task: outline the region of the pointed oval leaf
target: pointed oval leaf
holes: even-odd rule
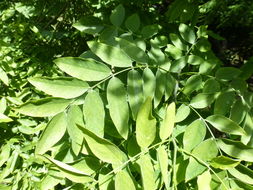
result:
[[[235,99],[235,92],[233,91],[224,91],[226,92],[221,92],[217,98],[214,105],[214,114],[225,115],[228,113]]]
[[[144,69],[143,74],[143,86],[144,100],[148,98],[149,96],[152,100],[153,99],[156,86],[156,78],[152,71],[152,70],[147,67],[147,68]]]
[[[142,180],[143,190],[152,190],[156,189],[155,176],[154,169],[151,160],[150,156],[147,154],[140,156],[139,160],[138,161],[139,164],[141,169],[141,176]]]
[[[174,77],[168,72],[167,71],[166,77],[165,92],[165,101],[167,101],[170,97],[174,91],[176,87],[176,81]]]
[[[82,126],[84,126],[83,118],[83,114],[81,110],[77,105],[73,105],[68,109],[67,116],[67,131],[70,137],[70,139],[76,143],[78,148],[82,148],[79,146],[82,145],[83,141],[83,136],[82,132],[78,126],[76,125],[78,124]]]
[[[63,57],[55,60],[54,61],[59,68],[63,71],[72,76],[82,80],[85,81],[98,81],[103,79],[111,75],[111,70],[104,64],[91,59],[85,59],[77,57]]]
[[[218,95],[218,93],[201,93],[193,97],[190,103],[191,106],[198,109],[204,108],[212,104],[217,97]]]
[[[187,118],[189,115],[191,111],[189,107],[186,105],[183,104],[177,109],[175,122],[180,122]]]
[[[142,79],[138,71],[134,70],[132,70],[128,72],[127,85],[128,99],[132,113],[134,120],[136,120],[137,114],[141,105],[143,102],[143,98]]]
[[[156,76],[156,86],[154,100],[154,107],[157,107],[161,101],[165,91],[166,77],[166,73],[160,69],[157,69]]]
[[[87,43],[92,52],[95,54],[105,62],[110,65],[117,67],[128,67],[132,65],[132,62],[130,58],[120,49],[116,47],[110,46],[106,44],[97,42],[95,41],[89,41]]]
[[[206,190],[211,190],[211,181],[212,177],[209,171],[209,170],[205,172],[199,176],[198,175],[197,181],[198,189],[201,190],[201,189]]]
[[[166,50],[165,48],[165,52],[169,54],[170,56],[176,60],[180,58],[181,56],[182,58],[182,53],[181,49],[178,48],[170,44],[168,44]]]
[[[206,61],[202,58],[196,55],[189,55],[188,58],[188,63],[192,65],[200,65]]]
[[[179,73],[187,64],[187,58],[188,57],[184,56],[180,58],[176,60],[175,60],[171,63],[170,70],[171,72],[175,73]]]
[[[205,83],[203,87],[203,93],[215,93],[220,91],[220,85],[218,81],[213,78],[209,79],[205,82]],[[218,96],[217,100],[219,98]]]
[[[9,84],[9,80],[8,76],[4,70],[0,67],[0,79],[7,87]]]
[[[138,14],[135,13],[133,14],[127,18],[125,24],[126,28],[133,32],[135,32],[139,29],[140,25],[140,19],[138,15]]]
[[[224,156],[219,156],[217,157],[212,159],[212,162],[211,160],[210,164],[212,167],[220,169],[225,170],[232,168],[233,168],[239,164],[240,162],[240,161],[232,159],[228,157]]]
[[[107,96],[109,111],[110,115],[115,126],[120,135],[125,139],[127,139],[128,134],[129,130],[128,122],[129,118],[129,110],[127,102],[127,93],[123,83],[122,83],[120,79],[113,77],[109,82],[107,88]]]
[[[36,154],[43,154],[46,152],[62,138],[66,131],[67,125],[67,118],[65,113],[63,112],[54,116],[48,124],[46,128],[44,130],[40,138],[37,143],[35,151]]]
[[[187,79],[185,86],[183,90],[183,93],[187,95],[191,94],[193,91],[198,90],[202,83],[202,79],[201,75],[195,75],[191,76],[191,77]]]
[[[141,31],[141,33],[144,39],[145,38],[149,38],[157,34],[159,30],[160,26],[158,24],[154,24],[152,25],[148,25],[143,27]]]
[[[104,123],[105,115],[104,106],[103,102],[101,98],[97,92],[93,91],[94,92],[89,92],[85,98],[83,105],[83,111],[86,127],[88,129],[97,135],[97,136],[102,137],[104,136]]]
[[[121,25],[124,20],[125,16],[125,9],[122,4],[121,4],[117,6],[112,12],[110,16],[110,20],[112,24],[118,27]]]
[[[253,162],[253,148],[249,146],[244,145],[244,144],[239,141],[236,141],[228,139],[220,139],[218,140],[218,144],[220,148],[220,149],[230,156],[237,158],[241,160],[244,160],[249,162]]]
[[[174,127],[175,119],[175,115],[176,109],[175,104],[173,101],[171,104],[170,103],[166,109],[165,117],[161,124],[160,130],[159,133],[160,137],[162,141],[166,140],[172,133]]]
[[[135,44],[129,41],[122,38],[116,38],[116,39],[119,43],[122,50],[134,61],[142,63],[147,63],[149,58],[148,57],[146,53],[140,48]]]
[[[183,138],[183,142],[184,148],[185,150],[190,151],[203,141],[205,137],[206,133],[206,127],[203,121],[201,120],[194,120],[186,129]]]
[[[179,49],[185,51],[186,51],[188,47],[187,46],[187,45],[183,43],[177,34],[172,33],[170,34],[169,35],[170,39],[173,44],[174,45]]]
[[[128,172],[124,170],[123,170],[116,173],[115,180],[115,190],[134,190],[136,189],[133,181]]]
[[[196,36],[193,29],[186,25],[187,24],[181,23],[179,26],[179,31],[182,38],[186,41],[192,44],[194,44],[196,39]]]
[[[162,178],[166,188],[169,189],[169,174],[168,170],[169,162],[169,157],[167,152],[165,148],[165,146],[160,146],[157,151],[158,156],[158,160],[162,176]]]
[[[47,78],[42,77],[38,78],[29,78],[28,81],[39,90],[40,90],[54,97],[67,98],[65,99],[75,98],[85,93],[89,87],[89,86],[86,82],[82,81],[72,78]]]
[[[239,100],[238,98],[232,106],[229,118],[238,124],[240,124],[244,119],[248,111],[247,107],[244,104],[242,99],[240,98]]]
[[[56,98],[44,98],[46,99],[42,99],[28,102],[22,105],[18,108],[17,109],[18,112],[22,114],[34,117],[44,117],[53,116],[65,110],[67,107],[71,102],[71,100],[62,99]]]
[[[74,22],[73,27],[82,32],[89,34],[96,34],[100,32],[104,27],[100,20],[98,18],[94,17],[86,17],[88,16],[84,17],[79,20],[75,23]]]
[[[238,135],[246,135],[246,132],[236,123],[230,119],[225,117],[226,116],[220,115],[213,115],[206,118],[207,123],[208,122],[214,127],[220,131],[231,134]]]
[[[216,78],[220,79],[221,80],[228,81],[233,79],[237,77],[241,74],[242,71],[239,69],[232,67],[223,67],[219,69],[218,69],[216,73],[215,74]]]
[[[154,141],[156,134],[156,120],[152,115],[152,103],[151,98],[147,98],[140,108],[137,116],[136,125],[136,137],[138,145],[142,148],[146,148]]]
[[[238,179],[243,182],[249,184],[253,185],[253,171],[250,169],[241,164],[238,165],[238,166],[234,168],[228,169],[228,172],[237,179]]]
[[[79,126],[84,136],[84,138],[93,154],[98,158],[105,162],[115,164],[120,164],[124,163],[127,159],[126,155],[115,145],[107,140],[99,137],[87,129],[83,127]]]

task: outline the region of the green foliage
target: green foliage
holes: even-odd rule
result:
[[[222,63],[212,52],[207,33],[202,31],[206,26],[196,26],[198,11],[195,2],[185,0],[181,1],[175,0],[163,18],[146,21],[141,19],[144,13],[155,14],[154,8],[143,6],[143,0],[135,4],[140,10],[131,11],[130,4],[119,4],[115,1],[107,1],[101,2],[89,1],[84,5],[93,9],[88,16],[70,24],[80,32],[74,32],[71,40],[81,39],[87,43],[82,54],[73,47],[73,52],[64,42],[64,37],[52,42],[68,48],[69,53],[60,53],[54,52],[50,59],[54,59],[54,64],[44,70],[30,66],[27,73],[25,67],[31,60],[19,60],[15,49],[0,52],[6,54],[1,65],[0,76],[3,85],[9,85],[10,89],[4,90],[0,103],[0,127],[8,134],[3,138],[0,155],[0,189],[7,189],[122,189],[252,189],[252,175],[253,149],[252,145],[253,103],[253,93],[249,91],[246,81],[249,75],[245,68],[222,67]],[[7,16],[16,20],[15,11],[23,15],[22,19],[37,17],[37,6],[14,3],[14,7],[8,4],[2,16],[8,22]],[[11,55],[24,64],[18,65],[18,73],[14,64],[8,69],[6,62]],[[20,80],[18,86],[10,76],[16,76]],[[36,53],[31,59],[43,62]],[[171,29],[167,30],[164,19],[170,22]],[[66,24],[69,36],[73,28]],[[35,32],[39,37],[33,40],[39,40],[42,30]],[[73,13],[75,9],[69,8],[68,12]],[[24,51],[18,56],[25,57]],[[24,47],[17,47],[20,52]]]

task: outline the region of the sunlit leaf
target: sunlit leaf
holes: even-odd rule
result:
[[[234,177],[245,183],[253,185],[253,171],[250,169],[241,164],[240,164],[234,168],[228,169],[228,172]]]
[[[156,79],[151,69],[147,68],[145,68],[143,72],[143,87],[144,99],[145,99],[149,97],[152,99],[153,99],[156,87]]]
[[[106,44],[97,42],[95,41],[89,41],[87,43],[92,52],[95,54],[105,62],[110,65],[117,67],[128,67],[132,65],[132,62],[130,58],[120,49],[116,47],[110,46]]]
[[[166,77],[166,73],[163,71],[159,69],[157,69],[156,76],[156,85],[154,99],[154,106],[157,107],[161,101],[165,91]]]
[[[217,97],[218,95],[218,93],[201,93],[193,97],[190,103],[191,106],[198,109],[204,108],[212,104]]]
[[[186,44],[184,44],[177,34],[171,33],[169,35],[170,39],[173,44],[174,45],[179,49],[184,51],[188,50],[186,49],[188,48]]]
[[[115,178],[115,190],[134,190],[136,189],[133,181],[130,175],[124,170],[120,170],[122,171],[117,172]]]
[[[147,98],[140,108],[137,116],[136,125],[136,137],[138,145],[142,148],[146,148],[154,141],[156,134],[156,120],[152,115],[152,102],[150,98]]]
[[[199,75],[194,75],[189,78],[187,80],[184,88],[183,91],[184,94],[188,95],[194,91],[199,89],[199,88],[202,83],[202,77]]]
[[[244,119],[246,115],[248,110],[247,109],[243,102],[244,101],[240,98],[239,100],[238,98],[232,106],[229,118],[238,124],[240,124]]]
[[[182,57],[182,53],[181,49],[178,48],[170,44],[168,44],[166,50],[165,48],[165,52],[169,54],[172,58],[176,59],[180,59],[178,58]]]
[[[166,109],[165,117],[161,124],[159,134],[162,141],[163,139],[163,141],[167,139],[172,133],[174,127],[175,119],[175,115],[176,109],[175,104],[173,101],[171,104],[170,103]]]
[[[213,115],[206,118],[207,123],[208,122],[214,127],[220,131],[231,134],[238,135],[246,135],[246,133],[240,126],[230,119],[226,118],[225,116],[219,115]]]
[[[226,92],[221,92],[217,98],[214,105],[214,114],[226,115],[229,111],[235,99],[235,92],[231,91],[224,91]]]
[[[192,44],[194,44],[196,39],[196,37],[193,29],[188,26],[185,24],[181,23],[179,26],[179,31],[182,38],[186,41]]]
[[[0,79],[4,84],[8,86],[9,84],[9,80],[8,76],[4,70],[0,67]]]
[[[210,173],[208,169],[207,171],[200,175],[200,177],[199,175],[197,180],[198,188],[199,190],[203,189],[204,190],[211,190],[211,185],[210,187],[211,180],[212,178]]]
[[[240,163],[240,161],[232,159],[228,157],[224,156],[218,156],[220,157],[213,158],[211,162],[210,163],[212,167],[224,170],[231,169],[229,168],[234,168],[236,166]]]
[[[22,105],[18,108],[17,109],[18,112],[23,114],[26,115],[34,117],[44,117],[53,116],[65,110],[65,109],[71,102],[71,100],[62,99],[54,98],[44,98],[46,99],[35,100],[28,102]]]
[[[54,61],[59,68],[63,71],[72,76],[82,80],[85,81],[98,81],[103,79],[107,77],[111,74],[111,70],[104,64],[91,59],[85,59],[77,57],[64,57],[54,60]]]
[[[82,81],[72,78],[51,78],[53,79],[47,78],[29,78],[28,81],[39,90],[40,90],[54,97],[66,98],[66,99],[78,97],[79,96],[86,92],[89,87],[89,86],[86,82]]]
[[[74,22],[73,27],[82,32],[89,34],[96,34],[100,32],[104,27],[100,20],[98,18],[94,17],[84,17],[82,18],[75,23]]]
[[[190,112],[191,111],[189,107],[183,104],[177,109],[176,115],[175,122],[180,122],[184,120],[189,116]]]
[[[94,133],[98,136],[103,137],[104,135],[104,123],[105,115],[104,106],[103,102],[101,98],[97,92],[93,91],[94,92],[89,92],[85,98],[83,105],[83,111],[86,127],[88,129]]]
[[[165,146],[160,146],[157,150],[159,164],[162,176],[162,178],[166,188],[169,189],[169,174],[168,170],[169,162],[169,157],[165,148]]]
[[[43,154],[46,152],[62,138],[66,131],[67,125],[67,118],[65,113],[59,113],[51,119],[51,120],[48,124],[37,143],[35,151],[36,154]]]

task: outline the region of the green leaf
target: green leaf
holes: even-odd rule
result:
[[[172,58],[176,60],[180,58],[181,56],[182,58],[182,53],[181,49],[178,48],[170,44],[168,44],[166,49],[165,50],[166,53],[169,54]]]
[[[187,58],[188,57],[184,56],[180,58],[176,60],[175,60],[171,63],[170,72],[177,73],[181,72],[181,71],[187,64]]]
[[[188,151],[190,151],[203,141],[206,135],[206,127],[203,121],[201,120],[195,120],[187,127],[184,133],[183,140],[184,149]]]
[[[209,171],[209,170],[205,172],[199,176],[198,177],[197,181],[198,189],[201,190],[201,189],[206,190],[211,190],[211,185],[210,187],[212,177]]]
[[[166,73],[166,77],[165,92],[165,101],[168,100],[174,91],[176,87],[176,81],[174,77],[168,72]]]
[[[89,86],[86,82],[82,81],[72,78],[45,78],[39,77],[41,78],[29,78],[28,81],[39,90],[40,90],[54,97],[67,98],[65,99],[75,98],[85,93],[89,87]]]
[[[154,100],[154,107],[157,107],[161,101],[165,91],[166,77],[166,73],[160,69],[157,69],[156,76],[156,86]]]
[[[156,134],[156,120],[152,115],[152,103],[151,98],[147,98],[140,108],[140,109],[137,116],[136,125],[136,137],[138,145],[142,148],[146,148],[150,145],[151,145],[155,138]]]
[[[162,176],[163,181],[165,185],[166,189],[169,189],[169,171],[168,173],[169,160],[167,152],[164,145],[163,146],[159,146],[158,150],[157,148],[158,160]]]
[[[128,72],[127,85],[128,99],[132,113],[134,120],[136,120],[137,114],[142,103],[143,103],[143,99],[142,78],[139,73],[139,72],[135,70],[132,70]]]
[[[76,125],[84,126],[83,118],[83,114],[81,110],[77,105],[73,105],[68,109],[67,116],[67,131],[69,135],[71,140],[75,142],[75,143],[79,145],[78,147],[81,148],[80,146],[82,145],[83,141],[83,135],[81,129]],[[78,154],[78,152],[76,152],[74,153]],[[75,146],[74,144],[73,146]]]
[[[103,79],[111,75],[111,70],[104,64],[91,59],[85,59],[77,57],[63,57],[55,60],[54,61],[59,68],[63,71],[72,76],[82,80],[85,81],[98,81]]]
[[[216,71],[215,76],[217,78],[221,80],[228,81],[233,79],[237,77],[241,74],[241,70],[238,69],[233,67],[223,67],[221,68],[220,68]]]
[[[212,162],[211,160],[210,164],[212,167],[220,169],[225,170],[232,168],[233,168],[239,164],[240,162],[240,161],[232,159],[228,157],[224,156],[219,156],[217,157],[212,159]]]
[[[200,38],[197,43],[196,46],[197,49],[201,52],[207,52],[211,49],[211,45],[209,41],[208,40],[204,38]]]
[[[99,190],[110,190],[115,188],[114,181],[114,175],[113,173],[109,174],[109,172],[112,172],[107,168],[103,167],[100,171],[98,179],[99,185]]]
[[[136,189],[133,181],[129,174],[129,173],[124,170],[120,170],[122,171],[117,172],[115,178],[115,190],[134,190]]]
[[[201,75],[192,75],[191,77],[187,79],[185,86],[183,90],[183,93],[187,95],[191,94],[193,91],[198,90],[202,83],[202,79]]]
[[[62,138],[66,131],[67,125],[67,118],[65,113],[63,112],[54,116],[48,124],[41,136],[36,145],[35,154],[43,154],[46,152]]]
[[[149,96],[152,100],[153,99],[156,87],[156,78],[151,69],[147,67],[147,68],[144,69],[143,74],[143,88],[144,100],[148,98]]]
[[[95,134],[85,128],[84,128],[80,126],[79,128],[81,129],[85,140],[91,151],[96,157],[105,162],[113,164],[120,164],[124,163],[127,159],[126,155],[115,145],[107,140],[99,137],[95,135]]]
[[[240,124],[244,119],[248,111],[248,110],[244,104],[242,99],[240,98],[239,100],[238,98],[232,106],[229,118],[238,124]]]
[[[191,65],[200,65],[204,63],[206,61],[204,59],[196,55],[189,55],[188,58],[188,63]]]
[[[155,176],[154,169],[151,160],[150,156],[147,154],[143,155],[141,155],[138,161],[139,164],[141,169],[141,176],[142,180],[143,190],[152,190],[156,189]]]
[[[67,106],[71,103],[71,100],[62,99],[54,98],[46,98],[44,99],[36,100],[28,102],[22,105],[18,108],[17,109],[18,112],[22,114],[34,117],[44,117],[53,116],[65,110]]]
[[[176,115],[175,122],[177,122],[177,123],[182,121],[186,119],[189,115],[191,110],[190,109],[187,105],[182,104],[177,110]]]
[[[243,122],[243,127],[247,134],[246,136],[242,136],[241,138],[241,142],[245,144],[253,147],[253,135],[252,137],[253,131],[253,119],[252,114],[248,113],[247,112],[245,119],[244,124]]]
[[[0,113],[4,114],[4,113],[6,110],[7,106],[7,102],[5,97],[3,97],[2,99],[1,97],[0,104]]]
[[[182,38],[186,41],[192,44],[194,44],[196,39],[196,37],[193,29],[186,25],[187,24],[181,23],[179,26],[179,31]]]
[[[133,14],[126,19],[125,25],[127,29],[133,32],[139,31],[138,30],[140,26],[140,19],[138,15],[138,14],[135,13]]]
[[[147,63],[149,58],[148,57],[146,53],[140,48],[135,44],[129,41],[122,38],[116,38],[116,39],[119,43],[122,50],[134,61],[142,63]]]
[[[110,20],[112,24],[118,27],[120,27],[120,26],[124,20],[125,16],[125,9],[121,3],[120,5],[118,5],[114,10],[113,9],[111,14],[110,16]]]
[[[74,22],[73,27],[82,32],[89,34],[94,34],[92,35],[99,33],[104,27],[99,19],[95,17],[86,17],[88,16],[84,17],[79,20],[75,23]]]
[[[183,43],[178,35],[173,33],[170,33],[169,35],[170,39],[173,44],[174,45],[176,45],[174,46],[181,50],[186,51],[188,49],[187,45]]]
[[[222,115],[213,115],[206,118],[207,123],[208,122],[214,127],[220,131],[223,132],[236,135],[246,135],[246,132],[237,124],[233,121],[229,119]]]
[[[253,148],[249,146],[247,146],[242,143],[241,142],[228,139],[220,139],[218,140],[218,144],[220,148],[220,149],[230,156],[237,158],[241,160],[247,161],[249,162],[253,162]]]
[[[228,169],[228,172],[237,179],[238,179],[243,182],[249,184],[253,185],[253,171],[250,169],[241,164],[240,164],[234,168]]]
[[[42,189],[46,189],[46,190],[54,188],[54,187],[62,181],[62,178],[57,176],[61,175],[60,174],[60,172],[55,170],[49,170],[46,176],[41,180],[40,184],[40,188]]]
[[[190,157],[189,162],[189,163],[186,168],[185,175],[185,181],[187,182],[195,178],[205,171],[206,169],[207,168],[192,157]]]
[[[102,137],[104,136],[104,124],[105,116],[104,105],[102,100],[98,93],[94,91],[90,92],[89,92],[85,98],[83,105],[83,111],[86,127],[89,130],[96,134],[97,136]]]
[[[61,169],[63,169],[74,174],[80,175],[84,175],[87,176],[91,174],[85,173],[84,172],[77,169],[67,164],[60,161],[54,159],[48,156],[43,156],[46,158],[51,162]]]
[[[212,60],[212,62],[210,61],[204,61],[201,65],[200,63],[199,70],[199,74],[203,74],[207,75],[208,74],[213,70],[216,65]]]
[[[225,92],[221,92],[217,98],[214,105],[214,114],[226,115],[230,109],[235,99],[235,92],[233,91],[223,91]]]
[[[166,46],[167,46],[168,42],[168,38],[165,36],[156,36],[155,38],[150,40],[150,42],[152,46],[156,46],[160,48],[162,48]]]
[[[128,67],[132,65],[132,62],[130,58],[120,49],[116,47],[110,46],[103,43],[101,43],[94,41],[89,41],[87,43],[92,52],[95,54],[105,62],[110,65],[117,67]]]
[[[9,80],[7,75],[5,71],[0,67],[0,79],[4,84],[8,86],[9,84]]]
[[[191,106],[198,109],[204,108],[212,104],[218,95],[218,93],[201,93],[193,97],[190,103]]]
[[[0,113],[0,123],[7,123],[13,121],[11,118],[2,113]]]
[[[154,45],[152,45],[151,48],[148,53],[149,57],[149,64],[154,65],[158,65],[162,68],[166,70],[169,70],[170,66],[170,61],[166,59],[165,55],[158,46]]]
[[[116,127],[119,134],[125,139],[127,139],[129,130],[128,124],[129,116],[129,110],[127,102],[127,93],[123,83],[122,83],[120,79],[113,77],[109,82],[107,88],[107,97],[109,110],[112,120]]]
[[[0,161],[0,166],[2,169],[3,164],[8,160],[11,152],[11,149],[10,142],[5,143],[7,144],[1,146]]]
[[[211,78],[207,80],[204,85],[203,89],[203,93],[215,93],[220,91],[220,85],[218,81],[212,78]],[[220,98],[218,97],[216,101]]]
[[[172,133],[174,127],[175,119],[175,114],[176,110],[175,103],[173,102],[167,106],[164,120],[162,121],[159,133],[160,137],[162,141],[166,140]]]
[[[152,25],[148,25],[143,27],[141,31],[141,33],[144,39],[145,38],[149,38],[157,34],[160,27],[158,24],[154,24]]]

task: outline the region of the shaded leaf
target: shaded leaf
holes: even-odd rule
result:
[[[121,25],[125,17],[125,9],[121,3],[120,5],[118,5],[114,10],[113,9],[111,14],[110,16],[110,20],[112,24],[118,27]]]
[[[173,33],[170,33],[169,35],[170,39],[173,44],[174,45],[176,45],[174,46],[181,50],[186,51],[188,47],[187,46],[187,45],[183,43],[178,35]]]
[[[157,24],[152,24],[154,25],[148,25],[143,27],[141,31],[141,33],[144,39],[145,38],[149,38],[153,36],[158,33],[159,27],[161,27]]]
[[[126,28],[133,32],[135,32],[139,29],[140,25],[140,19],[138,15],[139,14],[134,13],[136,14],[133,14],[127,18],[125,24]]]
[[[185,56],[182,57],[176,60],[171,63],[170,72],[177,73],[181,72],[182,69],[186,66],[187,62],[187,57]]]
[[[155,90],[154,103],[154,107],[157,107],[161,101],[165,91],[166,77],[166,73],[160,69],[157,69],[156,76],[156,86]]]
[[[184,94],[188,95],[194,91],[199,89],[199,88],[202,83],[202,77],[199,75],[194,75],[189,78],[187,80],[184,88],[183,91]]]
[[[214,114],[226,115],[230,109],[235,99],[235,92],[233,91],[224,91],[226,92],[221,92],[217,98],[214,105]]]
[[[228,81],[233,79],[237,77],[241,74],[241,71],[239,69],[232,67],[223,67],[221,68],[220,68],[216,71],[215,76],[217,78],[221,80]]]
[[[228,172],[237,179],[238,179],[243,182],[249,184],[253,185],[253,171],[250,169],[241,164],[240,164],[234,168],[228,169]]]
[[[218,95],[218,93],[200,93],[193,97],[190,103],[191,106],[198,109],[204,108],[212,104],[217,97]]]
[[[240,124],[244,119],[246,115],[248,110],[247,109],[243,102],[244,101],[240,98],[241,99],[237,99],[232,106],[229,118],[238,124]]]
[[[160,48],[165,47],[168,43],[168,38],[165,36],[156,36],[155,38],[150,40],[151,45],[153,46],[154,45]]]
[[[165,52],[171,56],[173,58],[177,60],[178,59],[181,57],[182,57],[182,53],[181,49],[178,48],[170,44],[168,44],[166,50],[165,48]]]
[[[117,129],[117,130],[121,136],[125,139],[127,139],[128,134],[129,130],[128,122],[129,118],[129,110],[127,102],[127,93],[123,83],[122,83],[120,79],[113,77],[109,82],[107,88],[107,97],[109,110],[111,118]]]
[[[100,20],[98,18],[94,17],[86,17],[88,16],[84,17],[79,20],[75,23],[74,22],[73,27],[82,32],[89,34],[96,34],[100,32],[104,27]]]
[[[92,52],[95,54],[105,62],[110,65],[117,67],[128,67],[132,65],[132,62],[128,56],[120,49],[116,47],[110,46],[103,43],[95,42],[97,41],[89,41],[87,43]]]
[[[200,65],[204,63],[206,61],[204,59],[196,55],[189,55],[187,61],[188,59],[188,63],[191,65]]]
[[[203,89],[203,93],[215,93],[220,91],[220,85],[218,81],[212,78],[210,79],[208,79],[205,83]],[[220,98],[218,97],[216,101]]]
[[[139,72],[135,70],[132,70],[128,72],[127,85],[128,99],[132,113],[134,120],[136,119],[137,115],[138,112],[140,107],[143,102],[143,99],[142,78],[139,73]]]

